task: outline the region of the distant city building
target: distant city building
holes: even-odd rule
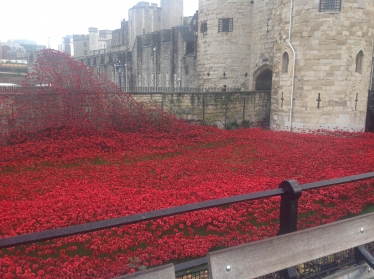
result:
[[[183,18],[183,0],[161,0],[161,7],[154,3],[144,2],[139,2],[128,11],[128,22],[124,18],[121,22],[121,28],[113,31],[105,30],[100,30],[90,26],[88,35],[74,35],[73,38],[75,52],[73,57],[80,57],[116,51],[127,51],[132,50],[137,36],[149,34],[165,29],[170,29],[176,26],[180,26],[184,24],[189,24],[190,21]]]
[[[46,46],[44,45],[28,44],[20,44],[26,51],[27,52],[33,52],[41,50],[46,49]]]
[[[65,53],[69,54],[70,56],[74,56],[74,50],[73,37],[72,35],[68,35],[62,38],[62,43],[58,45],[58,50]]]
[[[37,45],[37,42],[35,41],[24,39],[19,39],[11,41],[14,43],[17,43],[21,45],[22,44],[33,45]]]
[[[2,54],[2,58],[8,60],[18,60],[25,59],[26,55],[26,51],[24,47],[23,47],[17,43],[16,43],[9,41],[9,42],[1,44]]]

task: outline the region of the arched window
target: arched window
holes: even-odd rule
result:
[[[287,52],[284,52],[282,58],[282,73],[288,73],[289,60],[289,56]]]
[[[361,74],[362,73],[363,63],[363,57],[364,55],[362,50],[357,54],[356,59],[356,72]]]

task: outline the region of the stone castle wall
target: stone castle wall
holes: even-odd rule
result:
[[[285,130],[316,130],[322,128],[360,131],[364,130],[372,63],[374,31],[374,0],[342,0],[342,10],[335,12],[320,12],[320,0],[293,0],[292,23],[290,30],[290,9],[291,0],[263,0],[259,1],[243,0],[199,0],[197,42],[192,53],[188,53],[192,40],[176,27],[137,37],[135,46],[130,48],[132,52],[132,61],[129,67],[129,86],[153,87],[155,83],[159,87],[178,87],[221,88],[224,84],[231,88],[239,88],[243,90],[271,90],[271,128]],[[232,29],[227,32],[219,32],[221,19],[230,19]],[[111,79],[116,78],[111,65],[100,65],[100,72],[102,67],[106,68]],[[161,5],[170,5],[170,9],[165,8],[166,13],[180,0],[168,1],[164,0]],[[358,53],[363,54],[359,69],[356,69]],[[257,88],[262,82],[270,88]],[[290,31],[292,47],[288,43]],[[293,66],[295,62],[295,76],[293,80]],[[189,32],[196,32],[195,25]],[[204,23],[207,28],[202,30]]]
[[[276,4],[273,0],[258,1],[254,2],[249,0],[240,1],[240,0],[229,1],[217,0],[215,1],[209,0],[200,1],[199,12],[199,26],[205,23],[207,24],[207,32],[198,32],[198,82],[200,86],[208,87],[210,86],[219,87],[225,84],[230,87],[239,88],[246,90],[255,90],[255,84],[256,74],[261,72],[264,67],[271,67],[273,62],[274,40],[274,30],[273,15]],[[219,28],[219,20],[225,18],[233,18],[233,27],[231,32],[218,32]],[[222,76],[225,72],[226,76]]]
[[[271,128],[288,130],[292,127],[296,129],[313,130],[321,128],[360,131],[364,131],[367,109],[367,99],[370,82],[373,48],[373,0],[343,0],[341,12],[320,12],[320,0],[293,0],[291,41],[296,53],[295,76],[294,83],[292,77],[294,54],[287,42],[290,28],[290,8],[291,0],[263,1],[235,0],[227,2],[222,0],[201,0],[199,7],[199,27],[206,22],[208,30],[198,33],[198,48],[197,65],[198,85],[206,87],[213,86],[217,87],[226,84],[231,87],[237,86],[246,90],[255,90],[262,80],[269,78],[272,95],[272,105]],[[233,32],[218,32],[218,21],[223,18],[233,18]],[[356,70],[356,59],[361,50],[363,54],[360,70]],[[284,54],[288,56],[287,70],[284,69]],[[291,99],[293,87],[293,102],[291,111]],[[266,71],[268,76],[262,76]],[[247,73],[246,79],[242,76]]]
[[[367,101],[370,79],[373,49],[374,27],[374,18],[373,1],[346,0],[342,2],[342,12],[319,12],[319,1],[296,0],[294,8],[291,41],[296,53],[293,111],[292,123],[290,122],[291,100],[293,53],[284,38],[288,38],[289,25],[285,18],[289,17],[289,0],[279,0],[276,15],[274,19],[275,32],[277,36],[274,51],[271,128],[276,129],[290,129],[291,125],[293,129],[310,129],[315,130],[319,128],[361,131],[365,130],[365,121],[367,110]],[[356,71],[356,59],[359,51],[363,51],[362,67],[360,71]],[[282,69],[283,55],[286,51],[289,56],[289,65],[287,73]]]
[[[119,61],[127,65],[127,85],[126,83],[125,67],[123,71],[121,84],[124,89],[136,87],[154,87],[155,83],[155,69],[156,71],[156,87],[179,87],[197,87],[196,54],[196,46],[194,41],[190,47],[183,37],[180,28],[184,33],[189,27],[173,27],[172,29],[164,30],[141,36],[138,36],[132,52],[126,51],[121,51],[98,54],[80,59],[80,61],[91,67],[93,71],[106,75],[109,79],[118,84],[118,75],[115,71],[115,64]]]
[[[210,92],[208,93],[133,93],[132,96],[137,102],[144,103],[151,103],[158,106],[182,119],[202,124],[217,126],[221,128],[233,128],[245,123],[245,127],[267,126],[269,122],[270,112],[270,92]],[[3,95],[0,101],[0,145],[6,144],[6,140],[11,130],[17,129],[21,129],[26,132],[45,128],[52,113],[53,119],[66,119],[65,105],[60,107],[58,105],[69,101],[73,104],[72,100],[65,100],[66,96],[56,94],[53,90],[49,94],[43,93],[46,97],[41,101],[39,94],[24,94],[20,93]],[[25,107],[27,102],[28,112],[25,119],[25,114],[21,113],[22,118],[18,118],[18,111]],[[40,113],[40,106],[54,108]],[[84,113],[92,110],[88,106],[81,111],[75,113]],[[32,125],[24,125],[33,118]],[[94,110],[101,110],[106,108],[99,107],[95,107]],[[101,118],[97,118],[98,124],[99,125]],[[101,116],[108,114],[101,112]],[[77,115],[73,116],[78,119]]]
[[[158,105],[166,111],[170,112],[182,119],[195,121],[209,125],[218,126],[219,128],[232,127],[232,123],[242,124],[243,122],[250,126],[267,126],[270,114],[270,92],[228,92],[224,93],[220,92],[211,92],[209,93],[132,93],[132,97],[139,102],[148,103],[150,102]]]
[[[248,67],[249,81],[249,89],[255,91],[257,75],[267,68],[272,68],[274,55],[274,43],[275,39],[273,15],[275,11],[277,1],[273,0],[265,0],[263,1],[256,1],[251,9],[250,20],[251,30],[252,28],[251,37],[250,60],[247,66]]]
[[[146,87],[175,87],[196,87],[196,68],[195,64],[196,54],[192,53],[186,56],[186,43],[183,39],[179,30],[180,27],[176,27],[169,30],[164,30],[137,37],[133,52],[133,71],[134,79],[131,86]]]
[[[204,87],[221,87],[224,85],[234,88],[241,88],[245,90],[249,89],[248,74],[250,61],[251,45],[251,35],[252,29],[250,16],[253,5],[250,0],[235,0],[231,1],[221,0],[199,0],[199,29],[202,23],[206,24],[207,28],[206,32],[198,31],[198,54],[197,59],[198,85]],[[228,32],[218,32],[220,19],[232,19],[232,31]]]

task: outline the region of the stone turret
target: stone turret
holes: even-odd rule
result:
[[[183,25],[183,0],[161,0],[162,16],[162,23],[161,28],[164,29],[170,29],[173,27]]]
[[[89,49],[92,50],[90,51],[99,49],[98,41],[99,39],[99,33],[98,28],[91,27],[88,29],[89,33]]]
[[[128,11],[128,15],[129,21],[128,25],[129,31],[129,48],[132,49],[135,41],[136,37],[141,35],[150,33],[155,31],[159,31],[161,28],[161,17],[162,13],[161,8],[157,6],[157,4],[145,2],[139,2],[133,7]]]

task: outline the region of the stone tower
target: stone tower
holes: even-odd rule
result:
[[[97,50],[99,45],[98,41],[99,37],[99,33],[98,28],[90,27],[88,31],[89,31],[89,50]]]
[[[249,68],[251,49],[251,35],[252,31],[251,22],[251,17],[253,6],[253,1],[247,0],[236,0],[232,1],[220,0],[199,0],[199,17],[197,70],[198,74],[198,85],[202,87],[214,87],[219,88],[225,85],[230,88],[238,88],[249,89]]]
[[[138,36],[161,30],[161,19],[162,21],[161,12],[161,8],[157,6],[157,4],[146,2],[139,2],[133,7],[128,11],[128,15],[129,21],[128,19],[129,37],[129,48],[132,49],[137,35]]]
[[[161,0],[162,16],[161,25],[161,29],[169,29],[172,27],[183,25],[183,0]]]
[[[278,0],[274,18],[275,38],[273,72],[271,119],[271,128],[296,131],[301,130],[334,129],[356,131],[363,131],[365,126],[368,92],[370,84],[374,34],[374,12],[373,1],[349,0],[322,1],[314,0],[295,0],[291,9],[291,0]]]

